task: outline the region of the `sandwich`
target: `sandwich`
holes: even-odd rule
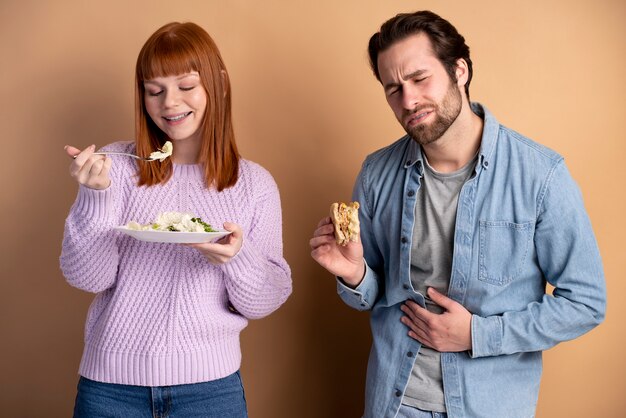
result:
[[[330,210],[330,217],[334,226],[334,233],[336,241],[338,245],[345,246],[350,242],[357,242],[360,230],[358,214],[359,204],[358,202],[345,203],[342,202],[338,203],[332,203]]]

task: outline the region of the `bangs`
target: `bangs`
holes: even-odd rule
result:
[[[138,81],[143,81],[152,79],[158,77],[164,77],[188,73],[199,69],[199,59],[192,46],[185,42],[185,39],[174,34],[166,34],[154,40],[150,45],[146,45],[139,57],[137,68],[137,75]]]

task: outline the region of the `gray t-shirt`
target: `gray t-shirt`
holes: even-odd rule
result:
[[[420,188],[417,195],[411,254],[411,279],[414,289],[426,296],[428,287],[432,287],[443,294],[447,294],[451,272],[454,236],[458,197],[463,184],[471,177],[477,160],[476,157],[465,166],[457,171],[450,173],[438,173],[428,163],[424,154],[425,168]],[[427,411],[446,412],[443,388],[440,353],[432,348],[422,346],[416,358],[402,403]],[[426,307],[429,311],[439,314],[444,310],[426,297]]]

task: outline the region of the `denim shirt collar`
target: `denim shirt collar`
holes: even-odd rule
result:
[[[477,175],[481,169],[487,169],[492,159],[499,130],[500,124],[487,108],[476,102],[471,102],[471,110],[477,115],[482,118],[484,122],[480,148],[479,153],[479,159],[475,169]],[[417,166],[418,173],[422,176],[424,168],[424,159],[421,147],[416,141],[411,140],[407,150],[404,168],[407,169],[413,165]]]
[[[489,110],[486,107],[476,102],[471,103],[472,111],[483,119],[483,130],[480,149],[479,152],[479,163],[476,168],[476,173],[481,167],[487,170],[494,157],[495,147],[500,128],[500,124]]]

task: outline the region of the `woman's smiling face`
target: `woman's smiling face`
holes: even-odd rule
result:
[[[203,122],[207,104],[207,94],[201,82],[198,72],[193,72],[172,76],[158,77],[144,81],[145,94],[144,99],[146,110],[152,120],[167,136],[171,140],[175,142],[189,139],[200,142],[202,133],[201,128]]]

